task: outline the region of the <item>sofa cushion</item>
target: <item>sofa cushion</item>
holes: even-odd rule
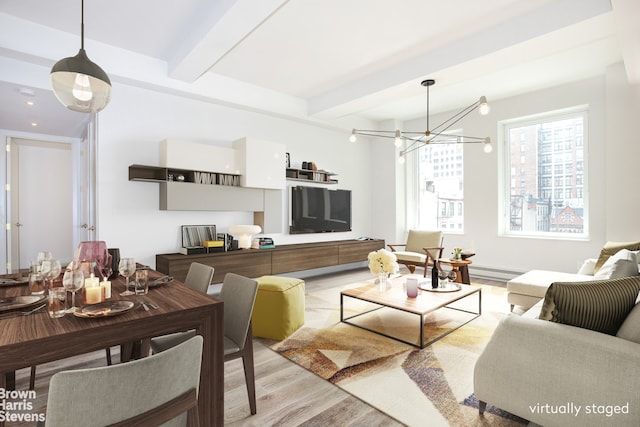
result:
[[[595,267],[595,274],[602,267],[608,258],[615,254],[622,249],[627,249],[632,251],[636,251],[640,250],[640,242],[607,242],[602,248]]]
[[[605,262],[595,274],[593,278],[597,280],[608,279],[612,279],[638,275],[638,267],[636,254],[628,249],[621,249],[605,261]]]
[[[591,281],[592,282],[554,282],[547,290],[539,318],[545,320],[593,330],[611,335],[615,335],[634,305],[637,296],[640,291],[640,276],[615,279]]]
[[[638,343],[640,343],[640,293],[636,299],[636,303],[634,307],[631,311],[627,316],[624,321],[617,333],[616,336],[620,338]]]

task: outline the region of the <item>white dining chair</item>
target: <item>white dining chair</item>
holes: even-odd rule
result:
[[[160,354],[122,364],[95,368],[64,371],[54,374],[50,381],[45,422],[44,427],[80,426],[87,427],[118,426],[199,426],[197,392],[200,379],[203,339],[198,335]]]

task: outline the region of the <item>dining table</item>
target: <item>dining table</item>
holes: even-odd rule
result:
[[[0,385],[2,391],[11,389],[16,370],[116,346],[147,341],[153,337],[181,331],[194,330],[203,337],[203,348],[198,400],[199,417],[201,425],[222,426],[224,408],[223,301],[197,291],[174,279],[160,285],[150,287],[147,295],[119,296],[124,289],[124,281],[122,277],[111,280],[112,298],[107,301],[122,300],[131,301],[134,305],[129,309],[105,316],[83,317],[70,312],[59,318],[50,318],[45,308],[28,315],[8,315],[0,313]],[[0,286],[0,299],[30,294],[27,284],[16,280],[15,286],[5,279]],[[165,275],[154,270],[149,270],[149,280],[153,283]],[[6,279],[18,275],[4,275]]]

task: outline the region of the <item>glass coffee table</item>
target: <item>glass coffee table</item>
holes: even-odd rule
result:
[[[419,289],[417,298],[408,298],[403,287],[405,277],[401,276],[391,280],[391,286],[384,290],[379,290],[377,284],[370,284],[340,291],[340,318],[341,322],[355,326],[422,349],[444,337],[473,320],[481,315],[481,287],[459,284],[459,290],[444,292],[432,292],[423,288]],[[419,337],[418,342],[407,340],[357,322],[355,319],[385,308],[389,308],[414,315],[418,318]],[[471,314],[470,318],[463,320],[456,326],[440,334],[425,341],[424,325],[426,316],[442,309],[448,309]],[[345,299],[353,299],[371,303],[372,309],[368,303],[367,308],[345,317]],[[455,303],[473,296],[477,297],[477,311],[469,310],[451,306]]]

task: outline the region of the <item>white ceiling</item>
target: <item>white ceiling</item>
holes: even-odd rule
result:
[[[86,0],[85,5],[85,47],[90,58],[104,68],[114,83],[130,84],[215,102],[349,128],[363,121],[406,120],[425,114],[425,95],[419,81],[432,77],[438,82],[431,90],[431,112],[464,107],[484,94],[490,101],[605,73],[606,66],[623,60],[630,82],[640,84],[640,2],[634,0],[183,0]],[[47,87],[48,69],[60,58],[77,54],[80,42],[80,0],[0,0],[0,128],[76,137],[88,117],[61,108]],[[34,89],[37,109],[26,107],[19,88]],[[32,82],[20,72],[23,64],[41,66],[43,76],[30,76]],[[37,130],[29,124],[37,118]]]

